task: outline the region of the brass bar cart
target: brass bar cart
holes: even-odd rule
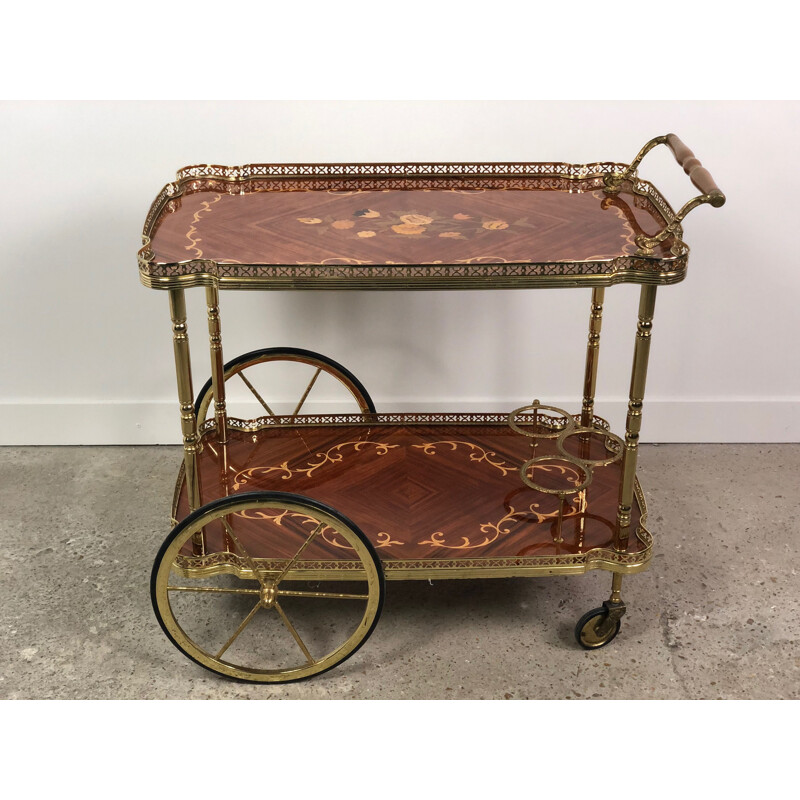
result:
[[[366,641],[381,615],[385,580],[506,577],[581,574],[596,568],[613,573],[610,598],[577,621],[576,642],[590,650],[614,640],[626,610],[621,593],[622,577],[648,568],[653,548],[643,493],[635,473],[657,288],[684,280],[689,259],[681,222],[700,203],[719,207],[726,201],[709,173],[673,133],[649,141],[630,164],[501,163],[267,164],[186,167],[158,194],[146,219],[138,260],[142,284],[169,294],[184,456],[174,494],[171,531],[157,554],[150,583],[155,615],[168,638],[197,664],[236,680],[285,683],[320,674],[349,657]],[[504,413],[379,413],[365,387],[346,367],[319,353],[292,347],[270,347],[223,360],[219,290],[422,290],[580,288],[592,290],[581,409],[576,414],[538,402]],[[641,285],[626,431],[617,436],[594,410],[605,289],[621,282]],[[636,171],[647,152],[659,144],[667,145],[701,194],[675,212],[657,189]],[[196,393],[191,375],[185,289],[205,288],[211,365],[209,381]]]

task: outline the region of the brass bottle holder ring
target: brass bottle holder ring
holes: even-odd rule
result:
[[[516,409],[508,416],[508,424],[515,432],[533,439],[556,439],[557,454],[537,456],[524,463],[520,469],[520,475],[523,483],[533,489],[549,494],[557,495],[562,498],[586,489],[592,482],[592,469],[613,463],[621,458],[624,448],[624,443],[622,439],[599,425],[583,426],[578,425],[574,417],[563,410],[554,406],[543,405],[536,399],[533,404]],[[578,469],[585,476],[583,481],[566,489],[551,489],[536,483],[528,477],[528,471],[535,463],[565,462]],[[580,458],[566,450],[565,443],[567,439],[577,435],[594,435],[603,437],[605,450],[611,453],[610,457],[602,459]],[[518,422],[518,418],[523,415],[528,416],[537,430],[524,430]],[[550,414],[540,414],[539,411],[554,412],[563,418],[563,423],[557,420]],[[539,432],[538,427],[545,427],[546,433]]]
[[[556,495],[563,500],[567,495],[574,494],[588,487],[592,480],[591,469],[575,461],[571,458],[558,455],[542,455],[531,459],[524,463],[520,470],[521,479],[529,488],[548,494]],[[577,468],[583,475],[583,480],[567,488],[549,488],[535,482],[528,476],[528,469],[536,464],[543,464],[550,463],[557,467],[559,462],[565,462],[571,466]]]
[[[624,446],[623,439],[607,430],[593,426],[576,426],[571,430],[565,430],[558,438],[556,445],[560,454],[569,460],[577,460],[590,467],[599,467],[608,465],[615,462],[621,458]],[[596,435],[603,436],[605,449],[613,455],[604,459],[579,458],[566,450],[564,444],[568,438],[580,435]]]
[[[516,409],[508,416],[508,423],[515,432],[531,438],[543,438],[548,439],[560,437],[563,432],[571,430],[575,427],[575,421],[573,417],[563,410],[553,406],[543,405],[536,399],[533,404]],[[516,418],[524,413],[532,414],[534,425],[550,428],[550,433],[538,433],[522,429],[517,423]],[[555,412],[563,417],[563,423],[553,421],[554,417],[548,414],[539,414],[542,410]]]
[[[522,483],[533,490],[558,497],[559,503],[558,516],[554,525],[553,540],[557,546],[563,543],[563,525],[565,514],[565,501],[568,496],[584,492],[592,482],[593,468],[610,464],[621,458],[625,443],[600,424],[584,426],[578,424],[575,417],[556,407],[543,405],[536,399],[533,404],[516,409],[508,416],[508,424],[515,432],[533,439],[533,448],[537,447],[535,439],[555,439],[556,453],[535,456],[524,463],[519,470]],[[566,450],[565,442],[572,436],[602,436],[603,444],[610,457],[605,458],[580,458]],[[561,469],[562,475],[567,475],[568,470],[577,471],[575,479],[565,478],[571,485],[566,488],[551,488],[536,482],[527,473],[534,473],[536,465],[549,465]],[[525,429],[519,424],[519,419],[524,414],[532,428]],[[560,421],[555,415],[560,415]]]

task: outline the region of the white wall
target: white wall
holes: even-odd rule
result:
[[[800,124],[799,102],[120,102],[0,103],[0,151],[5,155],[2,209],[1,444],[71,444],[172,443],[180,440],[167,296],[139,285],[135,258],[144,217],[154,196],[180,166],[195,163],[236,164],[263,161],[561,160],[579,163],[605,159],[629,161],[650,137],[675,131],[708,167],[729,200],[721,210],[704,206],[692,212],[683,226],[691,249],[687,281],[658,292],[643,430],[643,441],[800,441],[800,376],[795,333],[800,281],[794,237],[798,218],[796,160],[786,158]],[[509,410],[536,398],[579,409],[590,291],[436,293],[225,293],[222,304],[225,358],[259,347],[288,344],[322,351],[346,364],[363,380],[381,410]],[[597,410],[623,431],[638,289],[622,285],[606,292]],[[696,192],[664,147],[649,154],[639,173],[655,182],[676,208]],[[188,292],[196,388],[209,374],[202,292]]]

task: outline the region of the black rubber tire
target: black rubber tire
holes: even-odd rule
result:
[[[577,642],[583,649],[590,650],[598,649],[605,646],[615,639],[619,632],[621,627],[621,619],[617,620],[615,627],[611,634],[603,640],[596,643],[587,642],[584,638],[583,634],[584,630],[592,620],[596,620],[594,624],[602,617],[607,616],[607,610],[603,607],[592,610],[583,615],[576,624],[575,631],[575,637]]]
[[[375,405],[366,389],[356,376],[342,365],[330,358],[316,352],[299,348],[283,347],[273,347],[253,351],[243,354],[228,362],[224,366],[225,380],[227,380],[231,371],[250,361],[273,360],[279,360],[302,361],[306,359],[323,363],[330,368],[330,373],[334,374],[338,373],[344,378],[343,383],[350,383],[361,397],[359,404],[365,409],[365,413],[376,414]],[[195,413],[199,424],[205,421],[198,418],[204,399],[212,392],[212,381],[210,377],[198,394],[195,403]],[[280,356],[288,356],[283,360]]]

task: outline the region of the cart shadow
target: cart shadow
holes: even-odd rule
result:
[[[575,649],[574,622],[590,600],[583,600],[584,592],[574,592],[574,585],[568,586],[563,576],[544,581],[516,578],[441,581],[430,583],[424,581],[388,582],[380,623],[356,661],[343,664],[335,672],[340,673],[364,671],[366,659],[373,665],[377,662],[392,663],[446,648],[450,651],[464,641],[464,656],[470,655],[468,641],[480,640],[495,641],[501,636],[512,645],[524,641],[547,648]]]

